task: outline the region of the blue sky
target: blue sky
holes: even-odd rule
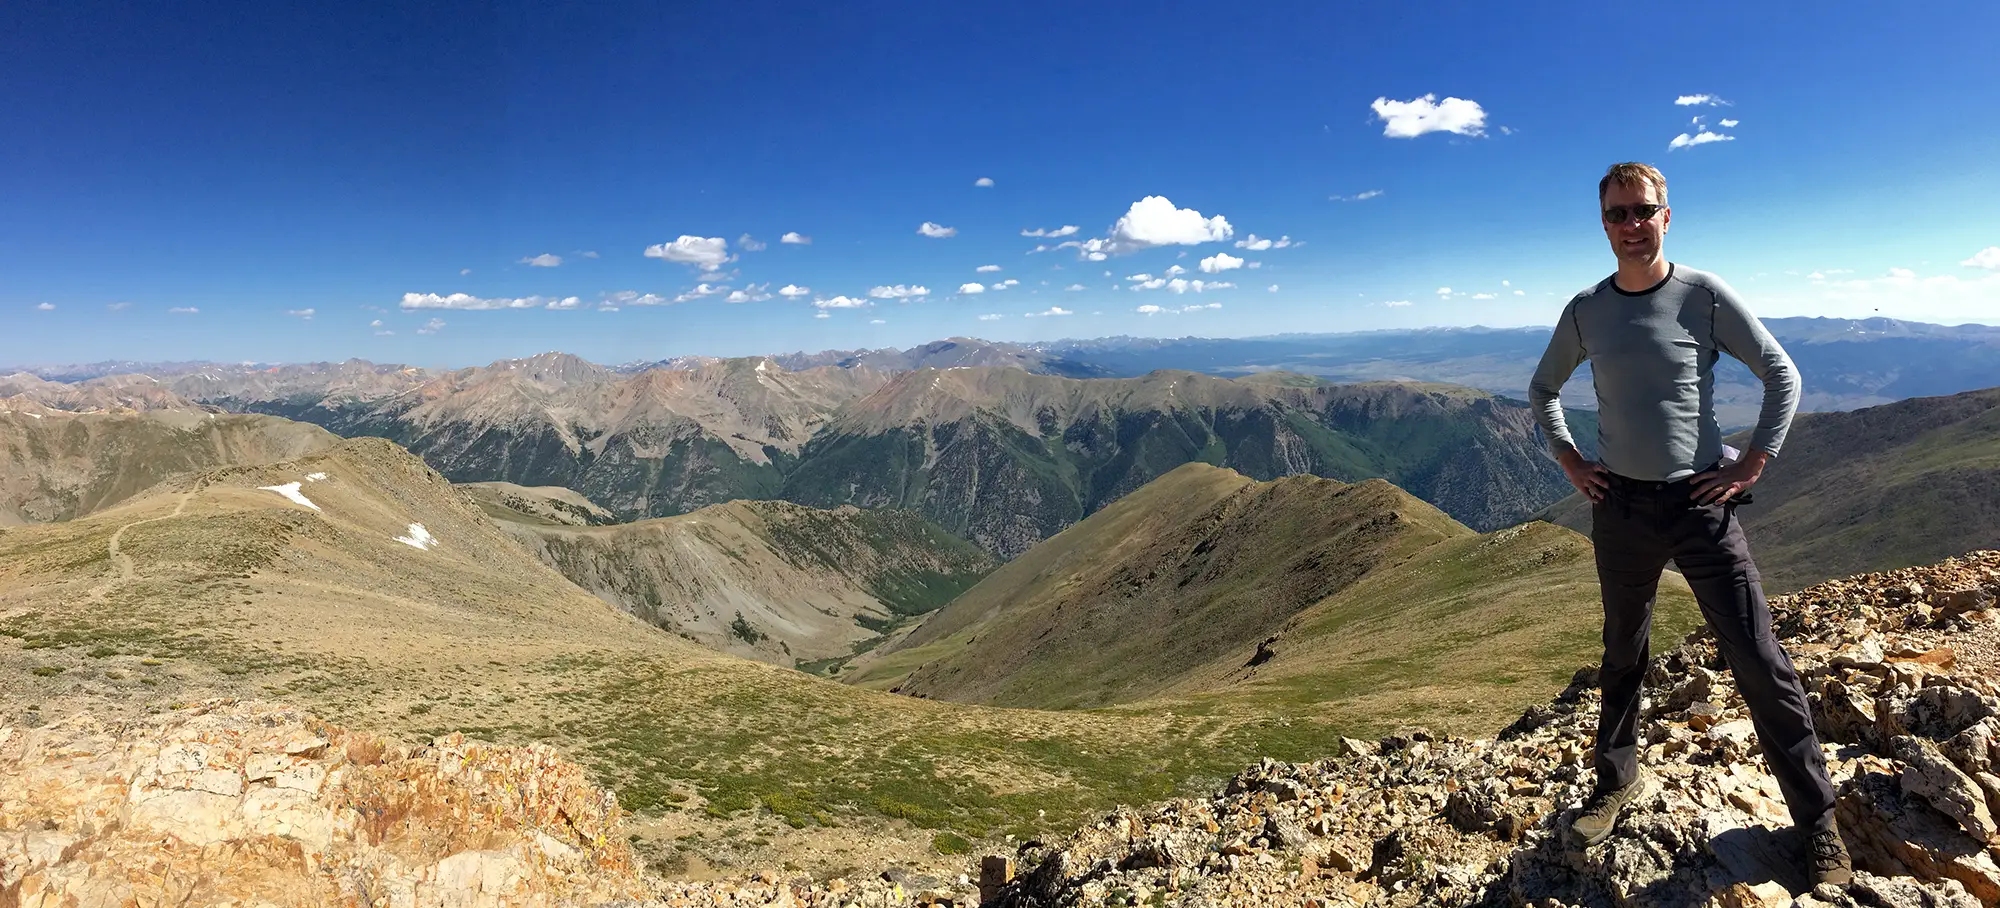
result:
[[[1989,114],[2000,82],[2000,6],[1989,3],[1678,4],[1609,14],[1601,4],[970,4],[249,4],[26,3],[0,14],[0,364],[129,358],[297,361],[351,357],[450,366],[561,348],[601,361],[911,344],[956,334],[1010,340],[1126,334],[1222,336],[1423,326],[1549,324],[1565,299],[1612,268],[1594,208],[1595,180],[1613,160],[1648,160],[1667,172],[1675,214],[1668,256],[1724,275],[1761,315],[1889,316],[1951,323],[2000,320],[2000,121]]]

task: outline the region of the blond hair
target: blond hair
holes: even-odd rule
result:
[[[1635,187],[1649,185],[1655,189],[1658,205],[1667,206],[1667,184],[1664,175],[1651,165],[1635,162],[1625,162],[1612,165],[1600,181],[1599,196],[1601,204],[1611,184],[1627,187]]]

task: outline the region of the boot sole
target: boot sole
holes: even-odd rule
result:
[[[1587,837],[1571,828],[1585,848],[1592,847],[1610,838],[1617,826],[1617,821],[1622,818],[1635,802],[1652,797],[1660,791],[1658,779],[1650,773],[1644,773],[1641,777],[1638,790],[1627,799],[1625,807],[1621,808],[1617,817],[1600,833],[1592,837]]]

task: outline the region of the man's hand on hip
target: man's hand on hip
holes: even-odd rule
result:
[[[1717,469],[1692,476],[1692,497],[1695,502],[1706,505],[1727,501],[1748,490],[1760,477],[1768,455],[1761,451],[1750,451],[1740,460]]]
[[[1580,453],[1573,448],[1563,452],[1558,458],[1567,478],[1576,489],[1592,502],[1602,502],[1609,487],[1609,472],[1601,464],[1584,459]]]

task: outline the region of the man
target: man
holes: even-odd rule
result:
[[[1797,671],[1774,639],[1759,575],[1733,511],[1782,445],[1799,398],[1800,381],[1788,355],[1721,278],[1667,261],[1662,248],[1671,220],[1665,177],[1650,165],[1623,162],[1610,168],[1599,184],[1601,222],[1618,263],[1616,273],[1568,302],[1531,383],[1531,401],[1570,482],[1594,503],[1592,533],[1605,613],[1602,700],[1595,752],[1596,787],[1572,827],[1587,847],[1608,837],[1622,809],[1656,791],[1654,779],[1637,764],[1640,702],[1655,592],[1665,563],[1673,559],[1691,587],[1748,706],[1768,764],[1809,847],[1813,884],[1850,882],[1850,861],[1834,821],[1834,795]],[[1741,459],[1727,463],[1713,406],[1713,368],[1723,352],[1743,361],[1765,386],[1761,415]],[[1580,363],[1589,359],[1599,406],[1598,461],[1584,459],[1566,427],[1558,392]]]

